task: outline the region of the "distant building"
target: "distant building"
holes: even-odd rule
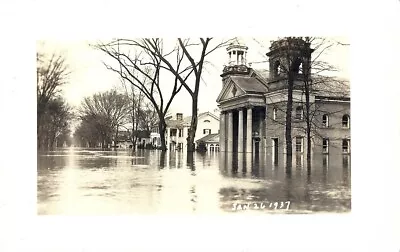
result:
[[[302,154],[306,153],[305,114],[304,78],[312,78],[313,82],[311,89],[310,98],[312,118],[312,153],[327,153],[350,154],[350,87],[347,81],[325,76],[305,76],[302,72],[302,67],[306,68],[310,62],[313,49],[302,38],[286,38],[273,42],[267,55],[269,59],[269,71],[252,69],[247,63],[246,58],[248,47],[241,43],[233,43],[227,47],[229,62],[223,69],[222,78],[223,86],[217,102],[221,111],[220,116],[220,152],[253,153],[264,153],[275,157],[280,153],[286,153],[285,135],[286,109],[288,98],[288,75],[281,69],[289,69],[288,64],[291,64],[294,75],[293,106],[292,117],[292,133],[293,153]]]
[[[116,142],[115,143],[115,147],[118,148],[132,148],[133,146],[133,142],[132,144],[130,133],[131,135],[131,131],[126,130],[122,130],[118,132],[118,137]],[[142,130],[137,130],[139,131],[134,131],[134,134],[137,138],[136,143],[136,147],[139,148],[144,148],[148,145],[151,144],[151,133],[150,131]]]
[[[215,134],[210,134],[205,136],[201,138],[196,141],[196,145],[198,146],[202,144],[204,145],[205,151],[210,152],[219,152],[220,148],[219,147],[219,133],[213,133]]]
[[[166,118],[166,123],[167,125],[165,138],[166,142],[166,145],[169,150],[182,150],[187,148],[187,143],[188,131],[190,127],[191,121],[191,116],[184,117],[182,113],[175,113],[177,114],[173,117]],[[201,138],[210,134],[214,134],[219,132],[219,118],[212,113],[208,112],[205,112],[198,114],[198,121],[197,128],[195,136],[195,145],[197,140]],[[154,127],[154,128],[151,134],[151,142],[157,147],[161,146],[160,137],[158,131],[158,127]]]

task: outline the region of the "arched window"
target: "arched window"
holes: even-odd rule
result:
[[[219,152],[220,151],[219,146],[219,144],[216,144],[215,149],[216,152]]]
[[[276,120],[277,116],[277,108],[273,108],[273,120]]]
[[[301,106],[297,106],[299,107],[296,107],[296,111],[295,118],[299,120],[302,120],[303,118],[303,110]]]
[[[322,117],[322,126],[325,127],[329,127],[329,116],[326,114],[325,113]]]
[[[210,120],[204,120],[204,123],[210,123]]]
[[[328,153],[329,151],[329,139],[325,138],[324,137],[322,143],[323,149],[323,153]]]
[[[210,152],[213,152],[214,150],[214,144],[210,144]]]
[[[273,68],[273,72],[275,76],[279,76],[281,74],[281,70],[280,61],[278,60],[277,59],[274,63]]]
[[[345,114],[347,115],[343,115],[342,120],[342,127],[345,128],[349,128],[350,126],[350,120],[349,115]]]
[[[300,71],[302,68],[302,60],[299,58],[297,58],[292,64],[292,72],[297,74],[301,72]]]
[[[349,145],[350,140],[348,139],[343,139],[342,142],[342,149],[343,153],[349,153],[350,148],[349,147],[350,143]]]

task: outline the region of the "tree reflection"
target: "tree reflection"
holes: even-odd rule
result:
[[[188,152],[187,155],[187,163],[186,163],[188,168],[189,168],[193,171],[195,171],[194,153],[192,152]]]
[[[159,168],[162,169],[165,167],[166,159],[166,152],[162,151],[161,151],[159,159]]]

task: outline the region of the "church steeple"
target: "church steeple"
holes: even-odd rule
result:
[[[289,72],[294,75],[295,79],[309,78],[309,71],[305,72],[302,70],[309,70],[311,57],[311,53],[315,50],[310,48],[310,43],[306,40],[301,37],[284,37],[286,38],[279,39],[271,43],[270,51],[266,54],[269,58],[269,66],[270,72],[269,81],[272,82],[278,81],[282,79],[286,79]]]
[[[234,39],[236,40],[228,45],[227,49],[228,60],[227,65],[224,66],[223,73],[221,76],[222,77],[229,75],[246,74],[248,74],[250,69],[247,65],[247,52],[248,48],[243,42],[238,39]]]

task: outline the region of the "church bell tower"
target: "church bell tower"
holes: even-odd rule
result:
[[[247,75],[250,71],[250,69],[247,64],[247,52],[248,48],[243,42],[238,39],[237,38],[234,42],[230,43],[226,50],[227,50],[228,60],[227,65],[224,66],[223,72],[220,77],[223,77],[223,81],[227,76],[232,75]]]
[[[306,78],[310,78],[310,73],[311,55],[314,49],[311,49],[308,39],[304,39],[301,37],[286,37],[272,42],[270,47],[270,51],[266,54],[269,59],[269,81],[268,81],[270,88],[275,89],[285,88],[289,74],[290,74],[295,84],[302,81]]]

